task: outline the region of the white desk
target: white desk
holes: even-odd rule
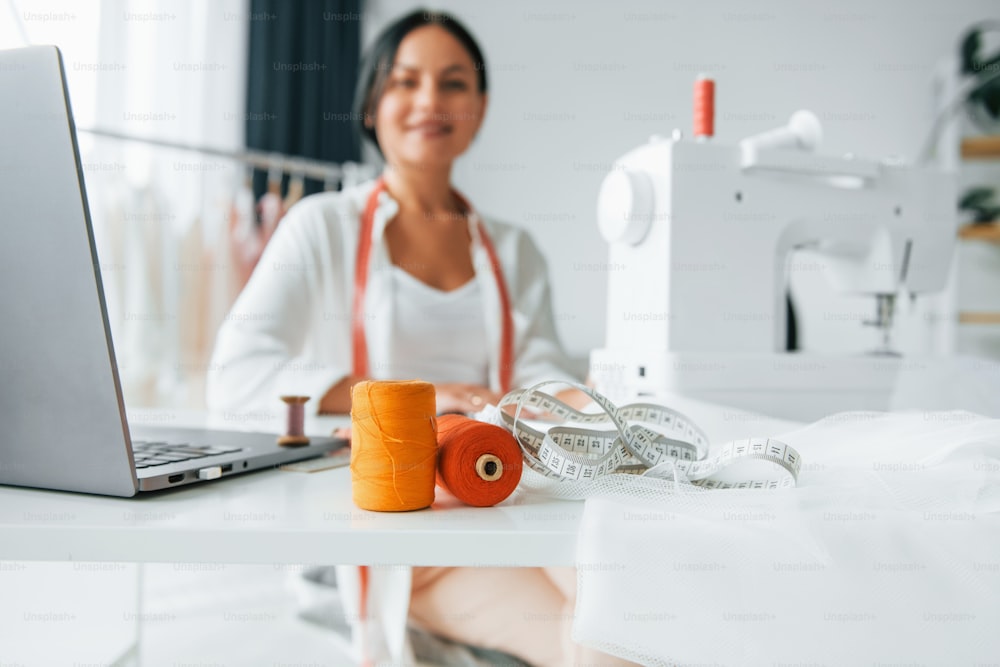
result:
[[[265,655],[307,660],[312,664],[343,664],[344,658],[331,644],[328,634],[298,621],[288,599],[271,597],[271,606],[231,596],[257,580],[221,570],[236,564],[268,564],[265,574],[293,572],[295,564],[448,565],[562,565],[574,563],[575,537],[584,504],[517,497],[492,508],[471,508],[439,491],[436,505],[424,511],[394,514],[361,511],[352,504],[349,469],[339,468],[311,473],[268,470],[127,499],[0,486],[0,640],[2,664],[132,664],[141,659],[152,664],[177,664],[177,657],[201,664],[230,664],[234,654],[215,645],[211,637],[251,647],[262,631],[261,624],[230,622],[252,611],[250,618],[270,618],[265,634],[289,645],[285,649],[267,648]],[[206,568],[205,590],[218,604],[165,609],[162,599],[144,599],[142,591],[148,590],[143,567],[121,563],[189,563],[191,568]],[[163,411],[137,411],[132,421],[280,431],[281,424],[252,418],[245,421]],[[186,652],[170,648],[173,663],[156,662],[171,633],[199,646]],[[346,420],[308,420],[307,433],[326,433]]]
[[[260,570],[249,569],[244,579],[230,571],[234,564],[267,564],[264,576],[296,571],[295,564],[448,565],[488,566],[563,565],[574,563],[576,529],[583,511],[583,503],[511,499],[494,508],[472,508],[439,491],[436,505],[424,511],[394,514],[360,511],[351,500],[350,472],[347,467],[310,473],[269,470],[127,499],[0,486],[0,648],[0,664],[130,664],[148,664],[233,664],[261,658],[216,647],[210,638],[253,646],[262,631],[288,648],[259,647],[270,665],[297,659],[302,664],[343,665],[345,659],[326,632],[299,621],[289,599],[271,596],[272,607],[252,597]],[[148,589],[144,566],[121,565],[128,562],[185,564],[194,579],[203,567],[209,578],[203,582],[217,604],[163,609],[163,600],[143,598]],[[157,648],[166,650],[170,633],[198,646],[170,649],[175,662],[158,662]],[[224,578],[236,590],[251,588],[249,601],[236,597],[216,579]],[[269,618],[268,624],[230,620]],[[27,563],[23,561],[61,561],[57,563]]]
[[[517,494],[494,508],[471,508],[442,492],[430,509],[407,513],[378,513],[359,510],[352,502],[348,468],[308,473],[269,470],[128,499],[0,486],[0,643],[10,664],[131,664],[137,661],[176,665],[179,658],[205,664],[233,664],[233,644],[281,656],[273,663],[302,658],[304,664],[344,664],[344,658],[333,650],[324,632],[312,638],[291,607],[279,614],[274,610],[291,604],[287,598],[270,597],[268,606],[237,596],[255,576],[220,570],[235,564],[262,564],[269,573],[291,571],[298,564],[517,566],[573,565],[584,504]],[[678,398],[669,402],[701,425],[714,443],[751,434],[778,434],[794,424]],[[142,592],[150,589],[142,563],[185,563],[194,579],[204,567],[206,576],[192,589],[217,601],[217,607],[170,608],[154,593],[146,600]],[[279,432],[283,416],[238,418],[171,411],[137,410],[130,415],[130,421]],[[306,432],[324,434],[347,419],[307,419]],[[248,611],[270,620],[263,629],[262,624],[229,622],[227,613],[241,619]],[[179,654],[173,643],[179,635],[198,648]]]
[[[442,496],[432,509],[396,515],[358,511],[351,502],[349,470],[341,469],[314,473],[269,471],[134,499],[122,499],[0,487],[0,561],[86,561],[274,564],[276,570],[292,563],[365,563],[385,566],[430,564],[473,565],[571,565],[575,562],[577,530],[583,519],[583,503],[549,501],[528,496],[515,497],[495,508],[469,508]],[[745,435],[779,435],[795,428],[796,424],[678,398],[667,402],[703,426],[713,444]],[[64,591],[51,590],[51,602],[40,607],[33,592],[16,598],[6,621],[0,614],[0,643],[39,636],[22,655],[34,655],[34,646],[48,646],[55,621],[67,614]],[[933,598],[935,586],[947,584],[951,569],[936,567],[942,557],[928,554],[928,583],[923,588],[930,614],[972,613],[979,625],[965,624],[981,637],[996,617],[980,599]],[[821,613],[865,609],[881,600],[870,591],[851,592],[850,604],[839,601],[835,590],[812,603],[813,627],[829,631]],[[962,539],[976,537],[979,550],[968,550],[974,562],[990,564],[992,551],[981,547],[993,535],[986,524],[956,522],[948,528],[963,532]],[[741,540],[767,537],[739,521],[721,517],[716,536],[729,529]],[[950,627],[917,618],[914,625],[925,645],[951,632]],[[101,580],[75,597],[89,609],[106,597],[107,585]],[[125,647],[99,646],[87,655],[137,655],[141,644],[138,635]],[[695,516],[678,535],[678,544],[696,544],[704,523]],[[818,452],[801,449],[807,465],[821,472],[838,461],[836,450],[825,458],[808,458]],[[965,652],[982,662],[997,652],[995,643],[969,643]],[[5,579],[11,591],[23,577],[16,562],[0,574],[0,599]],[[69,628],[77,633],[63,642],[81,656],[81,642],[89,636],[78,621]],[[871,561],[920,562],[922,551],[889,557],[872,552]],[[738,585],[720,604],[729,609],[746,608]],[[840,507],[841,499],[823,495],[830,485],[802,486],[833,504],[816,507]],[[909,659],[894,642],[877,644],[881,655]],[[839,520],[815,517],[826,531],[855,529]],[[120,620],[142,620],[149,606],[137,598],[131,615]],[[671,576],[703,583],[701,571],[671,570]],[[654,555],[690,564],[692,556],[680,552]],[[100,578],[74,563],[83,584]],[[853,498],[852,512],[865,509],[866,494]],[[867,576],[874,576],[862,561],[846,559]],[[94,628],[107,626],[107,616],[92,615]],[[245,623],[246,635],[256,637],[265,631]],[[732,550],[732,576],[743,555]],[[773,574],[770,560],[753,572]],[[892,572],[883,575],[886,581],[907,583]],[[880,525],[861,526],[878,534]],[[990,572],[972,574],[990,581]],[[118,609],[131,602],[123,597]],[[847,429],[864,427],[847,422]],[[922,514],[913,509],[915,522]],[[232,608],[245,608],[240,600]]]
[[[469,508],[440,490],[433,508],[409,513],[379,513],[360,510],[352,503],[348,468],[307,473],[270,470],[132,499],[121,499],[6,487],[0,488],[0,560],[158,562],[395,564],[426,565],[564,565],[573,563],[576,530],[583,508],[580,502],[543,501],[528,497],[513,498],[494,508]]]
[[[358,509],[352,502],[349,470],[342,468],[311,473],[270,470],[130,499],[122,499],[0,486],[0,560],[155,562],[396,564],[419,565],[514,566],[573,565],[576,532],[583,510],[583,502],[554,501],[520,494],[493,508],[469,508],[440,490],[433,508],[410,513],[376,513]],[[751,434],[774,434],[791,428],[794,424],[678,398],[670,403],[700,423],[714,442]],[[324,433],[345,420],[309,420],[306,432]],[[180,414],[175,421],[190,424],[206,421],[204,415]],[[280,431],[280,423],[257,421],[249,425],[264,431]],[[137,414],[140,420],[163,423],[162,414],[146,411]],[[233,420],[209,419],[207,425],[234,428]]]

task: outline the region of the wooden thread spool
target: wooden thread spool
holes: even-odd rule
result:
[[[436,399],[433,384],[419,381],[363,381],[352,388],[352,444],[351,455],[352,493],[355,504],[362,509],[381,511],[407,511],[425,508],[433,503],[437,454],[436,423]]]
[[[475,467],[476,473],[482,480],[492,482],[500,478],[503,474],[503,463],[498,457],[492,454],[483,454],[477,459]]]
[[[438,485],[467,504],[475,506],[494,506],[509,497],[520,481],[523,459],[519,446],[511,434],[501,427],[481,422],[459,415],[448,414],[438,418],[438,464],[437,481]]]
[[[308,445],[310,441],[309,437],[304,434],[304,404],[311,398],[307,396],[292,396],[281,396],[281,400],[286,403],[288,407],[287,412],[286,433],[278,437],[277,443],[282,446],[301,446]]]

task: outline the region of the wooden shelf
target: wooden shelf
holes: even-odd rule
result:
[[[965,311],[958,314],[958,320],[960,324],[995,325],[1000,324],[1000,312],[981,312]]]
[[[966,224],[959,228],[958,237],[964,240],[974,240],[1000,243],[1000,222],[991,222],[993,223],[973,224]]]
[[[966,137],[961,140],[961,157],[964,159],[976,159],[980,160],[993,159],[1000,159],[1000,135],[991,135],[987,136]]]

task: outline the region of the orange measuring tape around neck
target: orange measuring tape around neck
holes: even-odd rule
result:
[[[364,324],[364,301],[369,272],[374,216],[379,204],[379,195],[387,190],[384,178],[379,178],[367,201],[361,220],[356,258],[352,318],[352,358],[353,376],[363,378],[368,376],[368,352]],[[496,251],[481,219],[477,219],[477,230],[483,246],[489,258],[500,297],[502,324],[498,373],[501,393],[510,392],[513,370],[513,347],[514,329],[509,292]],[[468,215],[473,209],[465,198],[453,190],[453,194]]]

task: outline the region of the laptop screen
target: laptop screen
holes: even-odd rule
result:
[[[129,460],[124,413],[78,150],[60,53],[55,47],[32,47],[0,52],[0,200],[3,204],[0,250],[0,318],[4,322],[0,355],[0,423],[0,483],[132,496],[136,489],[136,479]]]

